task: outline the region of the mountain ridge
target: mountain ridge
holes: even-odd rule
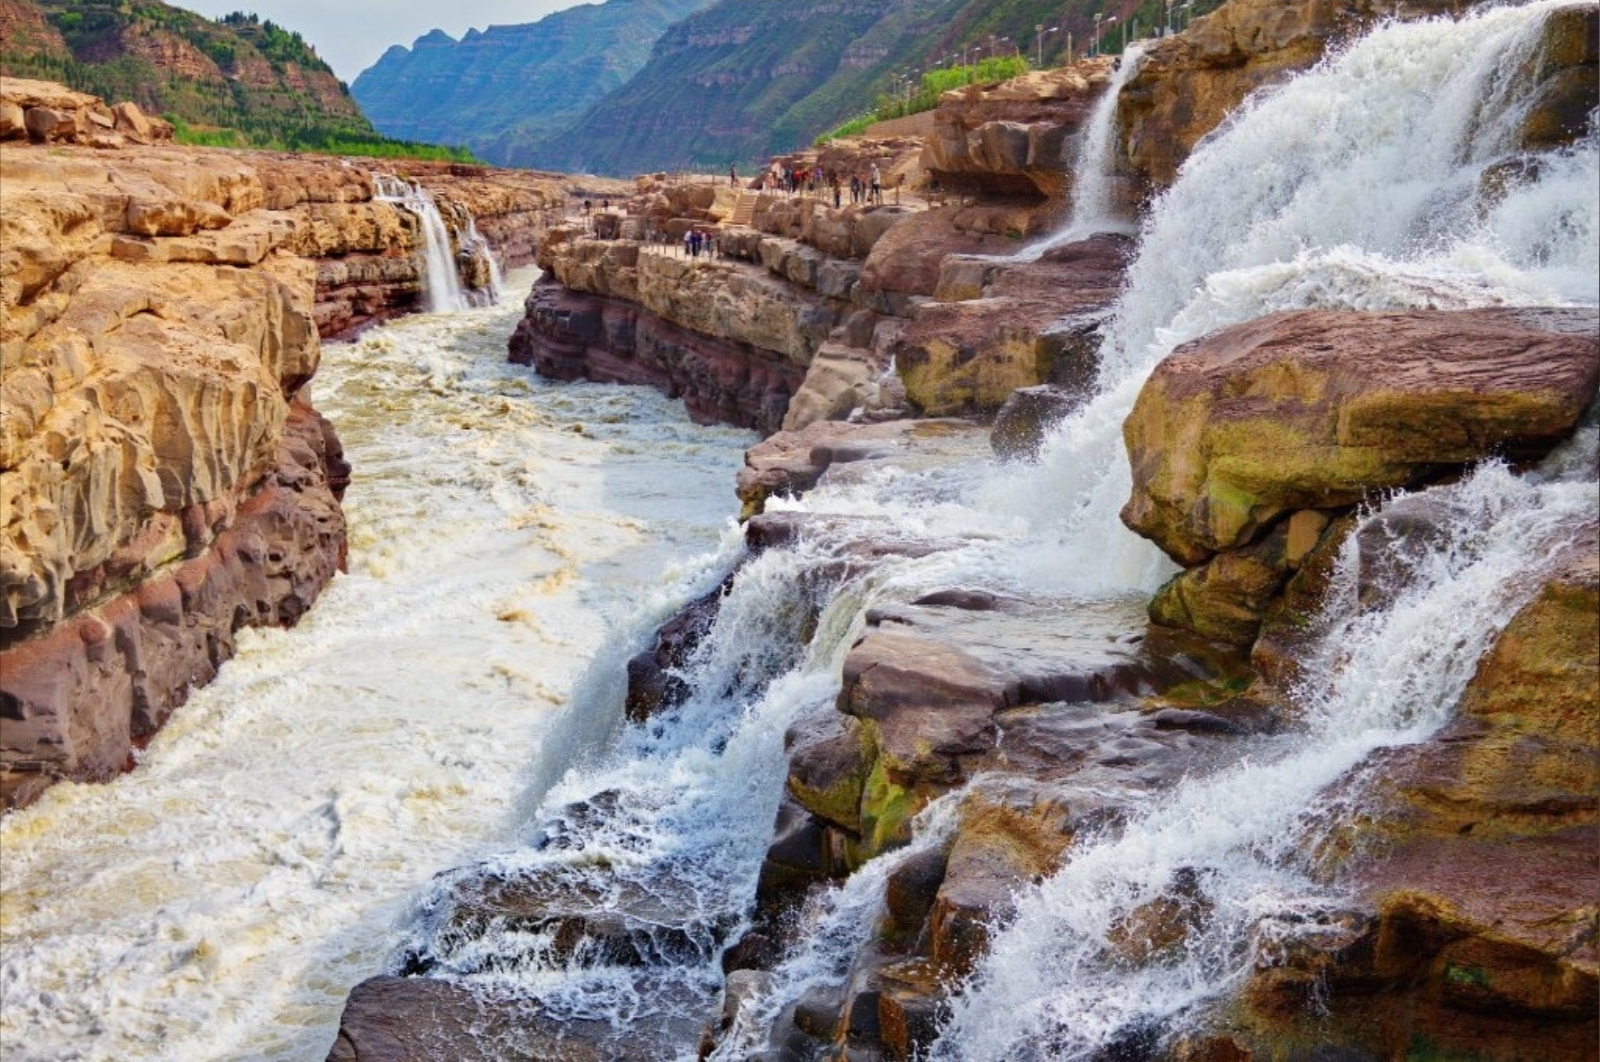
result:
[[[648,59],[652,43],[672,24],[706,6],[712,0],[611,0],[603,4],[586,4],[557,11],[536,22],[469,30],[459,41],[438,28],[416,39],[410,48],[396,44],[352,82],[351,91],[377,129],[389,136],[433,142],[462,143],[495,163],[520,166],[541,164],[531,146],[558,134],[606,94],[622,86]]]

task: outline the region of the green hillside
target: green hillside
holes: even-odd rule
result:
[[[440,154],[440,150],[388,142],[373,129],[344,85],[298,33],[241,11],[216,21],[154,0],[0,0],[0,74],[57,81],[111,101],[132,100],[146,111],[166,117],[178,127],[180,140],[227,145],[377,154]]]
[[[535,23],[470,31],[459,41],[438,30],[418,39],[410,49],[396,45],[356,79],[351,91],[375,126],[387,135],[417,140],[465,144],[487,159],[505,165],[534,165],[533,145],[561,130],[607,93],[622,86],[650,57],[652,44],[672,24],[705,7],[712,0],[611,0],[602,4],[586,4],[556,12]]]
[[[1143,34],[1162,24],[1166,6],[1157,0],[726,0],[672,26],[659,40],[648,64],[631,80],[532,153],[542,166],[615,175],[665,169],[725,169],[730,162],[747,166],[770,155],[795,150],[849,118],[870,110],[928,69],[997,54],[1021,54],[1049,65],[1065,60],[1069,33],[1077,55],[1086,51],[1100,13],[1104,50],[1119,50],[1124,26]],[[1219,6],[1221,0],[1197,0],[1185,11],[1179,4],[1173,18],[1194,17]]]

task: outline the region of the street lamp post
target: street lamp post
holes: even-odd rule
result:
[[[1042,68],[1042,41],[1044,35],[1052,34],[1059,31],[1059,26],[1054,26],[1046,28],[1041,23],[1036,27],[1037,39],[1037,66]]]

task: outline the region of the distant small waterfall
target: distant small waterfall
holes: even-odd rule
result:
[[[458,239],[462,253],[471,257],[483,257],[487,262],[491,280],[489,289],[467,289],[462,286],[449,229],[432,196],[423,186],[386,174],[374,174],[375,200],[394,203],[408,210],[418,218],[422,240],[419,249],[422,267],[424,310],[430,313],[441,313],[497,303],[501,292],[501,272],[487,242],[478,232],[470,213]]]
[[[1113,161],[1115,156],[1117,101],[1123,88],[1138,70],[1143,59],[1143,45],[1135,43],[1129,45],[1104,91],[1098,100],[1082,133],[1078,151],[1072,165],[1072,205],[1068,220],[1062,228],[1018,253],[1015,258],[1022,261],[1033,261],[1052,248],[1081,240],[1100,232],[1134,233],[1135,225],[1115,214]]]

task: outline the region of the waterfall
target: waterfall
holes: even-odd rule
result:
[[[1144,44],[1135,42],[1129,45],[1116,67],[1112,78],[1095,104],[1081,135],[1079,147],[1071,168],[1073,179],[1070,214],[1064,226],[1044,239],[1018,252],[1013,258],[1017,261],[1035,261],[1049,250],[1086,239],[1100,232],[1132,233],[1133,227],[1117,214],[1115,198],[1116,114],[1118,97],[1142,64]]]
[[[1167,571],[1151,547],[1120,529],[1115,513],[1130,484],[1118,430],[1148,372],[1180,342],[1276,310],[1312,307],[1367,309],[1594,303],[1600,213],[1597,139],[1542,159],[1539,171],[1486,208],[1477,194],[1484,171],[1513,155],[1521,83],[1553,0],[1447,20],[1387,25],[1278,91],[1250,102],[1195,153],[1150,215],[1106,349],[1098,399],[1059,430],[1040,465],[987,487],[991,504],[1026,516],[1038,530],[1055,526],[1047,559],[1032,561],[1032,571],[1066,592],[1103,592],[1120,577],[1147,589]],[[1179,786],[1124,826],[1079,842],[1063,870],[1020,896],[1018,911],[960,996],[933,1057],[948,1062],[1087,1059],[1153,1035],[1242,983],[1273,927],[1325,911],[1334,900],[1300,857],[1321,830],[1317,799],[1377,749],[1423,740],[1449,717],[1486,646],[1537,588],[1545,559],[1594,535],[1593,428],[1574,444],[1588,459],[1552,461],[1541,475],[1519,477],[1492,463],[1440,494],[1455,514],[1444,547],[1418,561],[1405,590],[1382,612],[1362,613],[1347,592],[1328,603],[1332,631],[1296,697],[1308,718],[1303,731],[1263,745],[1250,762]],[[1178,959],[1138,966],[1117,955],[1109,937],[1127,913],[1170,892],[1185,877],[1203,892],[1213,913]],[[1350,545],[1334,585],[1351,585],[1358,558]]]
[[[1314,879],[1304,855],[1329,825],[1318,816],[1319,799],[1375,750],[1421,741],[1445,722],[1494,636],[1538,589],[1542,563],[1594,534],[1594,479],[1548,482],[1519,478],[1491,464],[1443,493],[1455,513],[1444,548],[1418,558],[1407,589],[1382,612],[1360,613],[1351,590],[1332,602],[1333,629],[1297,695],[1311,720],[1303,733],[1262,749],[1240,766],[1177,786],[1123,829],[1080,842],[1060,873],[1019,897],[1017,919],[999,935],[963,994],[933,1056],[943,1062],[1017,1062],[1094,1058],[1099,1050],[1151,1033],[1242,984],[1258,961],[1258,943],[1280,929],[1338,907],[1338,897]],[[1138,965],[1117,952],[1116,926],[1139,907],[1168,895],[1183,878],[1196,882],[1208,905],[1208,917],[1190,933],[1181,956]],[[1334,584],[1353,588],[1358,555],[1352,535]]]
[[[462,241],[462,247],[464,252],[485,262],[489,278],[488,288],[480,292],[473,292],[473,305],[497,305],[504,294],[504,279],[502,269],[487,238],[479,233],[474,218],[469,213]]]
[[[451,234],[430,192],[419,184],[407,182],[391,175],[374,174],[375,200],[396,203],[417,216],[421,241],[419,249],[425,312],[442,313],[497,303],[501,292],[500,269],[487,242],[477,231],[474,221],[468,213],[460,237],[462,254],[487,260],[491,281],[488,291],[463,290],[452,246]]]
[[[1022,466],[989,484],[987,505],[1027,520],[1054,544],[1048,556],[1021,560],[1044,587],[1099,595],[1121,587],[1153,591],[1173,570],[1155,546],[1124,529],[1117,514],[1132,486],[1120,429],[1149,373],[1178,343],[1279,310],[1310,308],[1377,310],[1595,302],[1594,278],[1600,270],[1600,167],[1594,132],[1575,149],[1544,159],[1537,175],[1510,188],[1499,203],[1485,211],[1476,194],[1480,175],[1513,152],[1517,79],[1539,45],[1542,20],[1562,0],[1544,0],[1521,7],[1487,9],[1465,19],[1387,25],[1274,92],[1245,102],[1219,132],[1201,144],[1151,211],[1104,344],[1096,398],[1058,427],[1035,466]]]
[[[604,755],[573,765],[528,813],[523,843],[442,877],[421,900],[400,960],[481,989],[537,998],[543,1011],[563,1020],[606,1019],[624,1026],[667,1013],[711,1013],[720,987],[719,951],[738,937],[776,813],[785,766],[784,733],[800,715],[830,712],[839,688],[840,665],[859,621],[859,598],[837,597],[819,614],[814,571],[832,558],[831,551],[773,550],[747,561],[722,597],[718,617],[681,672],[690,687],[686,701],[650,722],[623,730]],[[601,946],[570,953],[553,937],[508,927],[463,926],[461,897],[486,877],[609,897],[606,907],[631,928],[653,960],[644,965],[617,960]],[[615,714],[619,699],[614,692],[592,706]],[[616,660],[589,674],[619,673]],[[808,643],[802,631],[813,623],[817,631]],[[650,897],[648,911],[629,906]]]
[[[575,763],[527,813],[520,843],[440,878],[420,900],[394,964],[527,1001],[554,1019],[603,1020],[693,1057],[663,1023],[671,1014],[710,1014],[721,983],[720,952],[743,932],[785,774],[784,732],[834,711],[843,660],[872,607],[955,586],[979,587],[1061,606],[1140,603],[1174,569],[1155,547],[1125,531],[1116,515],[1131,487],[1120,429],[1146,376],[1176,344],[1224,325],[1290,307],[1381,308],[1591,302],[1597,272],[1594,140],[1550,159],[1491,207],[1476,200],[1477,178],[1509,151],[1507,115],[1519,104],[1512,74],[1535,46],[1545,3],[1483,11],[1465,20],[1388,25],[1301,78],[1250,104],[1199,149],[1144,224],[1139,255],[1109,333],[1097,397],[1059,429],[1037,466],[995,468],[976,456],[930,464],[859,461],[800,499],[771,499],[767,508],[829,523],[827,534],[750,558],[726,589],[704,640],[678,671],[687,699],[657,718],[620,729],[605,754]],[[1452,488],[1454,547],[1418,562],[1411,586],[1380,614],[1360,614],[1343,598],[1330,616],[1342,655],[1310,664],[1302,732],[1265,739],[1251,762],[1188,781],[1103,837],[1080,837],[1069,866],[1019,899],[1018,915],[960,997],[938,1051],[944,1059],[1071,1059],[1187,1012],[1238,983],[1253,960],[1252,938],[1280,919],[1321,910],[1329,895],[1294,857],[1315,822],[1314,797],[1377,748],[1422,739],[1445,719],[1481,650],[1537,584],[1538,563],[1593,518],[1593,483],[1519,478],[1492,464]],[[943,809],[922,820],[911,850],[887,855],[820,902],[812,940],[785,961],[717,1051],[730,1060],[758,1048],[763,1026],[810,986],[839,984],[874,925],[882,879],[909,853],[940,842],[950,828]],[[643,963],[624,963],[594,940],[575,950],[549,932],[474,917],[472,893],[484,881],[515,881],[591,897],[629,932]],[[1190,875],[1216,911],[1187,956],[1152,971],[1106,960],[1105,931],[1121,914],[1162,893],[1180,873]],[[616,676],[606,696],[596,727],[616,724]],[[1109,144],[1111,104],[1105,101],[1092,138]]]

